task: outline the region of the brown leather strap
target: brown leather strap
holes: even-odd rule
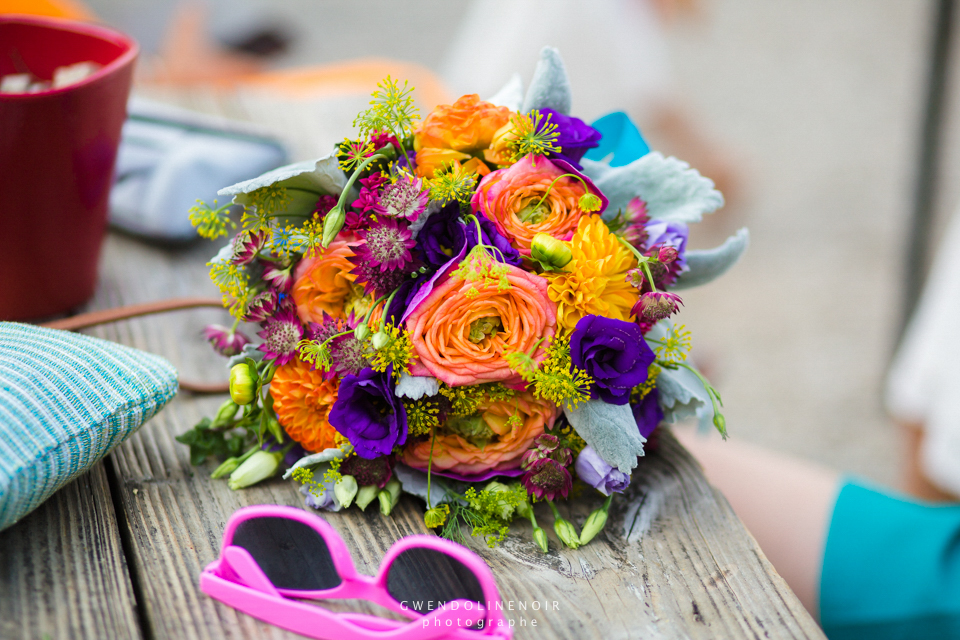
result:
[[[77,315],[42,324],[43,327],[72,331],[117,321],[163,312],[202,307],[213,307],[222,308],[222,303],[220,299],[210,298],[175,298],[165,300],[96,311]],[[229,383],[203,383],[184,380],[180,380],[178,385],[181,389],[195,393],[225,393],[229,391]]]

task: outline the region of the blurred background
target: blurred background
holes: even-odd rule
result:
[[[692,230],[693,247],[712,247],[743,225],[751,229],[751,247],[742,262],[715,284],[686,293],[680,318],[694,334],[694,357],[723,394],[730,436],[800,455],[889,484],[897,484],[901,462],[897,431],[883,410],[882,384],[905,309],[906,254],[914,210],[930,64],[939,4],[930,0],[813,0],[772,3],[761,0],[626,0],[611,3],[613,19],[586,2],[554,2],[548,11],[538,2],[343,0],[217,0],[202,5],[154,0],[88,0],[87,7],[98,19],[133,35],[144,47],[134,94],[260,124],[286,142],[292,161],[321,155],[343,136],[373,87],[366,75],[385,69],[407,73],[420,92],[422,113],[430,109],[429,99],[453,99],[466,90],[488,96],[516,70],[528,82],[542,38],[561,49],[574,89],[573,113],[589,121],[609,110],[622,109],[633,115],[653,148],[688,161],[724,189],[729,204]],[[960,83],[947,73],[938,183],[932,191],[931,247],[960,199]],[[179,257],[201,261],[215,251],[206,243],[167,250],[171,259]],[[132,240],[113,234],[107,256]],[[954,46],[945,59],[960,55]]]

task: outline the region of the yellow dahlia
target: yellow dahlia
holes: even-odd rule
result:
[[[322,372],[313,369],[307,364],[297,358],[277,369],[270,385],[270,392],[274,400],[273,407],[280,423],[288,435],[310,452],[317,452],[336,446],[335,439],[337,431],[328,421],[329,412],[337,398],[338,383],[336,379],[324,380]]]
[[[631,309],[638,299],[639,291],[626,281],[626,272],[638,265],[632,253],[622,245],[597,214],[582,217],[572,238],[569,242],[573,257],[565,267],[565,271],[547,275],[551,280],[548,289],[549,299],[557,304],[557,326],[572,332],[578,322],[584,315],[599,315],[614,319],[629,321],[631,317]]]

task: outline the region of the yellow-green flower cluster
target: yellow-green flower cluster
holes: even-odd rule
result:
[[[478,411],[481,404],[488,402],[497,402],[512,399],[517,393],[500,383],[485,383],[477,385],[454,387],[441,384],[438,392],[450,401],[451,405],[448,415],[455,417],[471,416]]]
[[[440,408],[438,403],[427,398],[423,398],[415,400],[404,398],[403,403],[406,411],[407,417],[408,432],[410,436],[417,436],[429,434],[436,428],[440,426],[439,416]]]
[[[409,363],[413,353],[413,346],[407,330],[387,323],[379,332],[387,336],[387,340],[385,344],[377,349],[371,360],[371,366],[375,371],[384,372],[392,364],[395,377],[402,372],[409,373]]]

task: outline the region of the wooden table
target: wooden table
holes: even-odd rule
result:
[[[231,492],[225,481],[209,479],[214,463],[191,467],[187,448],[173,440],[206,415],[212,415],[223,397],[200,397],[181,392],[165,409],[107,457],[12,528],[0,533],[0,639],[82,638],[102,639],[278,638],[299,637],[260,622],[219,603],[198,591],[198,576],[205,565],[216,558],[225,521],[240,506],[263,503],[303,506],[294,483],[276,479],[246,490]],[[607,529],[589,545],[576,551],[561,547],[551,528],[549,511],[540,505],[537,512],[550,537],[550,554],[544,555],[532,544],[529,524],[519,522],[501,547],[489,550],[478,538],[469,543],[492,567],[517,638],[823,638],[820,630],[775,571],[722,496],[706,482],[698,466],[670,434],[663,435],[660,450],[642,459],[629,492],[614,501]],[[178,251],[159,249],[120,235],[111,235],[106,245],[98,291],[89,308],[103,308],[179,296],[215,294],[202,263],[215,252],[209,242]],[[205,323],[227,320],[225,312],[208,309],[131,320],[92,330],[93,334],[168,357],[186,379],[224,380],[223,359],[211,352],[198,333]],[[401,536],[425,532],[422,502],[405,496],[391,518],[383,518],[376,508],[324,515],[348,543],[359,571],[372,575],[388,547]],[[578,527],[601,500],[592,494],[562,509]],[[372,612],[363,602],[348,604]]]

